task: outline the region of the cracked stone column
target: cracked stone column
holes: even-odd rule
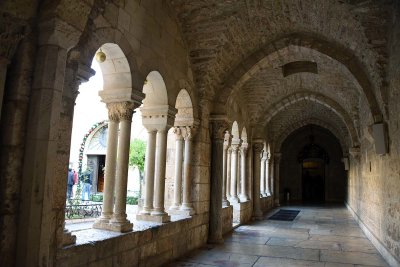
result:
[[[245,202],[249,200],[247,193],[246,178],[246,170],[247,154],[248,144],[247,142],[243,142],[240,147],[241,163],[240,162],[241,169],[240,167],[241,186],[240,202]]]
[[[184,129],[185,150],[184,163],[184,168],[183,191],[183,200],[182,205],[180,209],[188,214],[185,215],[193,215],[194,211],[192,203],[190,199],[191,195],[191,185],[190,181],[191,175],[191,168],[192,150],[192,146],[193,130],[191,127],[187,126]]]
[[[183,152],[183,139],[182,132],[179,126],[174,128],[174,133],[176,138],[175,153],[175,169],[174,190],[174,204],[172,205],[170,209],[173,210],[177,210],[180,208],[181,204],[182,179],[182,174]]]
[[[267,196],[266,191],[266,169],[267,151],[266,153],[265,150],[262,153],[261,163],[260,180],[261,185],[260,186],[260,194],[262,197],[266,197]]]
[[[280,169],[281,153],[274,153],[275,171],[274,176],[275,182],[274,180],[275,188],[275,206],[280,206],[280,201],[279,196],[280,198],[279,187],[279,183],[280,175],[279,171]]]
[[[132,116],[134,111],[134,103],[130,102],[124,102],[119,104],[119,108],[120,134],[118,145],[117,166],[115,186],[115,198],[114,213],[110,222],[112,230],[123,232],[127,232],[133,230],[133,224],[127,219],[126,210],[126,206],[127,188],[129,156],[130,140]]]
[[[254,168],[253,177],[253,213],[252,217],[253,219],[258,220],[262,219],[262,213],[260,205],[260,175],[261,169],[260,171],[261,163],[260,165],[261,160],[261,156],[263,149],[263,145],[262,140],[255,140],[253,143],[253,153],[254,151],[253,160],[253,170]]]
[[[151,213],[152,216],[159,216],[162,222],[170,221],[170,216],[165,212],[164,207],[165,182],[166,159],[167,137],[168,127],[157,128],[156,143],[156,152],[155,175],[155,186],[154,203],[154,207]]]
[[[93,228],[103,228],[107,229],[109,227],[104,226],[104,222],[108,224],[113,214],[114,194],[116,167],[118,136],[119,117],[116,112],[115,107],[115,103],[107,103],[109,121],[108,124],[107,149],[105,168],[105,175],[103,197],[103,203],[102,214],[100,218],[94,223]]]
[[[232,150],[231,159],[231,193],[230,200],[229,198],[230,203],[238,203],[239,199],[237,195],[237,189],[238,169],[238,150],[240,143],[240,139],[234,137],[232,140],[231,146]]]
[[[227,169],[229,165],[227,165],[228,150],[230,139],[230,135],[228,131],[227,130],[224,136],[223,151],[223,175],[222,194],[222,206],[224,207],[228,207],[230,204],[227,198],[227,173]]]
[[[145,214],[149,215],[153,208],[154,185],[155,158],[156,144],[156,135],[157,131],[153,129],[148,129],[148,138],[146,151],[145,168],[145,188],[144,205],[142,210],[139,214]]]

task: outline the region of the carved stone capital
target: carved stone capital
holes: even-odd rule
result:
[[[134,103],[132,102],[118,102],[114,103],[107,103],[108,112],[109,120],[112,121],[122,121],[127,120],[125,121],[130,121],[132,120],[132,116],[134,112]]]
[[[248,147],[248,143],[246,142],[242,142],[241,146],[240,147],[240,152],[242,157],[245,156],[246,156],[247,151]]]
[[[224,139],[224,133],[229,127],[228,123],[226,120],[220,119],[214,119],[210,118],[210,127],[211,135],[213,139]]]
[[[231,136],[228,131],[226,131],[224,137],[224,142],[223,146],[224,150],[227,150],[230,144],[230,138]]]
[[[183,126],[182,128],[181,126],[183,138],[186,140],[190,140],[193,139],[194,136],[196,132],[196,128],[192,126]]]
[[[175,135],[176,140],[183,140],[182,132],[180,127],[174,127],[173,132]]]
[[[255,153],[261,155],[261,153],[263,150],[263,145],[264,147],[263,143],[259,142],[254,142],[253,145],[253,149]]]

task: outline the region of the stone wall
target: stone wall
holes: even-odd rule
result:
[[[362,138],[360,154],[351,158],[351,162],[349,176],[349,190],[348,203],[349,207],[355,214],[361,225],[378,248],[392,266],[398,266],[400,263],[400,204],[399,200],[400,192],[400,131],[399,127],[400,119],[399,115],[400,111],[400,72],[399,68],[400,62],[400,17],[398,11],[391,20],[392,24],[391,28],[392,32],[389,38],[389,49],[390,57],[387,74],[388,86],[382,90],[388,90],[389,98],[387,127],[389,138],[389,153],[382,156],[375,153],[374,144],[368,136],[368,127],[373,122],[371,116],[366,116],[369,112],[364,98],[361,104],[362,109],[361,113],[365,115],[361,117],[361,124]]]

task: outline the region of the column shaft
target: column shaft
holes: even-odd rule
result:
[[[230,195],[231,185],[231,161],[232,149],[229,147],[227,151],[227,169],[226,167],[227,172],[226,185],[226,195],[228,199],[230,198],[231,194]]]
[[[260,194],[261,196],[265,196],[266,195],[265,192],[265,170],[266,160],[264,156],[261,159],[260,177]]]
[[[279,190],[280,170],[280,155],[278,156],[276,156],[275,163],[275,171],[274,176],[275,182],[274,180],[275,186],[275,204],[276,206],[280,206],[280,194]]]
[[[241,202],[244,202],[248,200],[247,190],[246,171],[246,164],[247,158],[246,156],[247,148],[242,147],[244,148],[241,148],[241,191],[240,198]]]
[[[227,169],[228,165],[227,164],[228,156],[228,152],[229,140],[230,136],[228,132],[226,132],[223,146],[223,159],[222,164],[223,162],[222,179],[222,207],[226,207],[230,204],[227,198]]]
[[[238,149],[237,145],[234,145],[232,148],[231,163],[231,193],[230,202],[233,203],[238,203],[239,201],[237,194],[237,174],[238,154]]]
[[[269,196],[271,195],[271,184],[270,167],[270,159],[267,159],[266,162],[266,195]]]
[[[130,144],[131,122],[131,114],[128,119],[122,119],[120,122],[120,137],[118,145],[118,156],[117,171],[115,189],[115,200],[114,213],[111,222],[119,225],[121,232],[132,230],[132,225],[126,218],[126,204],[127,186],[128,174],[129,152]]]
[[[145,169],[145,194],[143,210],[139,214],[150,214],[153,208],[154,185],[155,162],[156,137],[156,130],[148,131],[148,140],[146,152]]]
[[[110,119],[108,123],[107,151],[106,157],[105,176],[104,183],[103,204],[102,215],[100,218],[100,222],[108,222],[111,217],[113,213],[114,189],[115,182],[116,166],[118,135],[118,121],[112,120]]]
[[[184,168],[184,179],[183,184],[184,182],[183,193],[183,200],[181,208],[181,210],[193,211],[193,209],[192,204],[190,200],[191,186],[190,180],[191,176],[191,167],[190,162],[191,164],[192,146],[192,138],[190,134],[187,134],[189,135],[185,137],[185,147]]]
[[[174,190],[174,203],[171,209],[179,209],[181,202],[182,180],[182,174],[183,152],[183,140],[180,129],[178,128],[176,129],[175,130],[176,137],[175,156],[175,169]]]
[[[165,182],[166,156],[167,134],[167,129],[159,130],[157,132],[156,158],[155,175],[155,190],[154,207],[151,215],[161,216],[166,214],[164,210],[164,204]]]

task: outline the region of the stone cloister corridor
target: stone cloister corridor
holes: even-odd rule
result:
[[[173,262],[169,266],[238,266],[271,267],[277,266],[286,267],[310,266],[321,267],[388,266],[379,253],[363,233],[350,213],[342,206],[306,206],[291,205],[280,207],[284,209],[290,209],[301,210],[294,221],[280,221],[268,220],[269,216],[276,212],[279,208],[272,211],[261,220],[250,224],[241,226],[225,236],[225,243],[218,245],[209,245],[196,250],[182,258]]]
[[[0,9],[0,266],[91,267],[195,265],[241,264],[251,266],[400,266],[400,0],[45,0],[1,0]],[[97,203],[70,201],[67,192],[71,153],[79,150],[78,184],[89,188],[84,157],[88,155],[98,159],[97,154],[84,153],[86,140],[100,140],[100,133],[102,142],[101,165],[97,170],[103,174]],[[134,206],[129,200],[129,161],[132,131],[142,127],[146,136],[142,193]],[[72,141],[74,116],[90,117],[91,107],[77,108],[77,99],[90,89],[97,97],[106,117],[80,139],[83,145],[76,148]],[[304,203],[295,222],[266,221],[268,215],[288,204]],[[70,218],[65,214],[71,209],[89,210],[95,206],[100,209],[86,218]],[[104,82],[98,86],[83,86],[96,75]],[[134,113],[140,113],[140,122],[133,120]],[[101,71],[94,71],[93,59]]]

